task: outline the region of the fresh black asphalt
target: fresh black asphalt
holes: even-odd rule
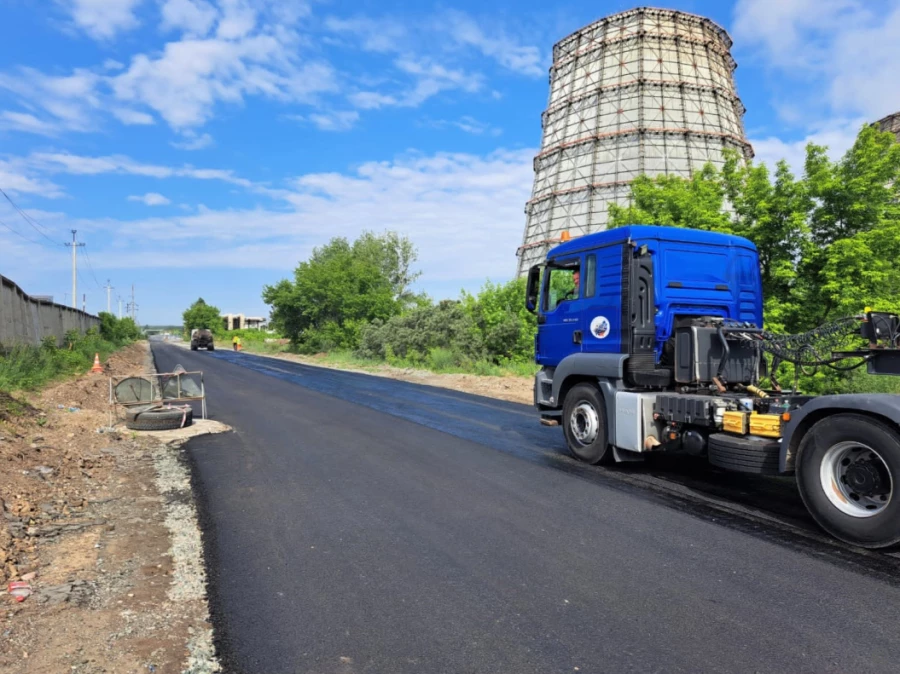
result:
[[[900,668],[900,563],[897,556],[856,550],[830,541],[812,526],[789,480],[737,476],[671,460],[611,470],[584,466],[567,458],[559,429],[541,427],[530,407],[430,387],[226,351],[196,352],[155,342],[157,369],[168,372],[177,364],[204,371],[211,416],[234,427],[235,433],[198,438],[187,445],[203,522],[216,640],[229,672],[256,674],[446,673],[537,674],[576,672],[897,672]]]

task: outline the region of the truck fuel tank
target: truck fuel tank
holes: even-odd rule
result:
[[[615,436],[613,444],[620,449],[636,452],[646,451],[645,441],[649,436],[662,442],[663,424],[654,419],[654,404],[658,394],[654,393],[641,393],[618,391],[616,395],[616,403]]]

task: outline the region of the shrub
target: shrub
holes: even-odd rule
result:
[[[452,354],[454,362],[459,363],[465,360],[473,361],[484,357],[484,346],[480,335],[471,317],[460,303],[452,300],[445,300],[435,305],[420,307],[400,316],[393,317],[385,321],[376,320],[364,327],[360,334],[360,345],[357,352],[360,357],[389,360],[394,357],[415,362],[423,362],[429,359],[433,349],[442,349]],[[444,353],[436,357],[446,363],[448,359]]]
[[[444,371],[452,369],[460,365],[458,355],[449,349],[440,347],[435,347],[429,350],[427,364],[429,368],[435,371]]]
[[[514,279],[504,284],[493,284],[489,280],[475,296],[464,292],[461,301],[480,333],[487,355],[493,362],[498,363],[503,359],[526,361],[534,360],[534,336],[536,332],[536,318],[524,307],[525,293],[525,279]]]

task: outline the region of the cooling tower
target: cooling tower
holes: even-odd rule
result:
[[[900,112],[888,116],[880,120],[876,123],[879,127],[881,131],[889,131],[895,134],[896,138],[900,143]]]
[[[542,141],[539,154],[535,157],[533,194],[526,206],[526,224],[523,244],[518,251],[520,276],[541,259],[566,230],[573,237],[607,228],[609,203],[627,204],[632,180],[640,174],[688,176],[708,162],[721,166],[725,149],[734,148],[746,158],[752,157],[752,150],[745,137],[742,118],[745,110],[737,95],[733,75],[736,64],[729,52],[732,42],[727,32],[709,19],[677,11],[643,8],[608,16],[568,36],[554,46],[548,107],[542,116]]]

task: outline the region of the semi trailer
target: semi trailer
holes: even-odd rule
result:
[[[868,310],[797,336],[767,333],[763,321],[763,294],[757,250],[751,241],[732,235],[673,227],[632,225],[570,239],[556,246],[528,273],[526,307],[538,316],[534,358],[541,367],[534,380],[534,401],[543,424],[562,427],[568,449],[575,458],[591,464],[639,461],[659,452],[701,457],[721,469],[748,473],[794,476],[803,502],[818,525],[834,537],[857,546],[879,548],[900,545],[900,396],[887,394],[804,395],[795,384],[785,389],[775,376],[781,362],[793,363],[795,373],[818,367],[865,367],[870,374],[900,375],[900,320],[896,315]]]

